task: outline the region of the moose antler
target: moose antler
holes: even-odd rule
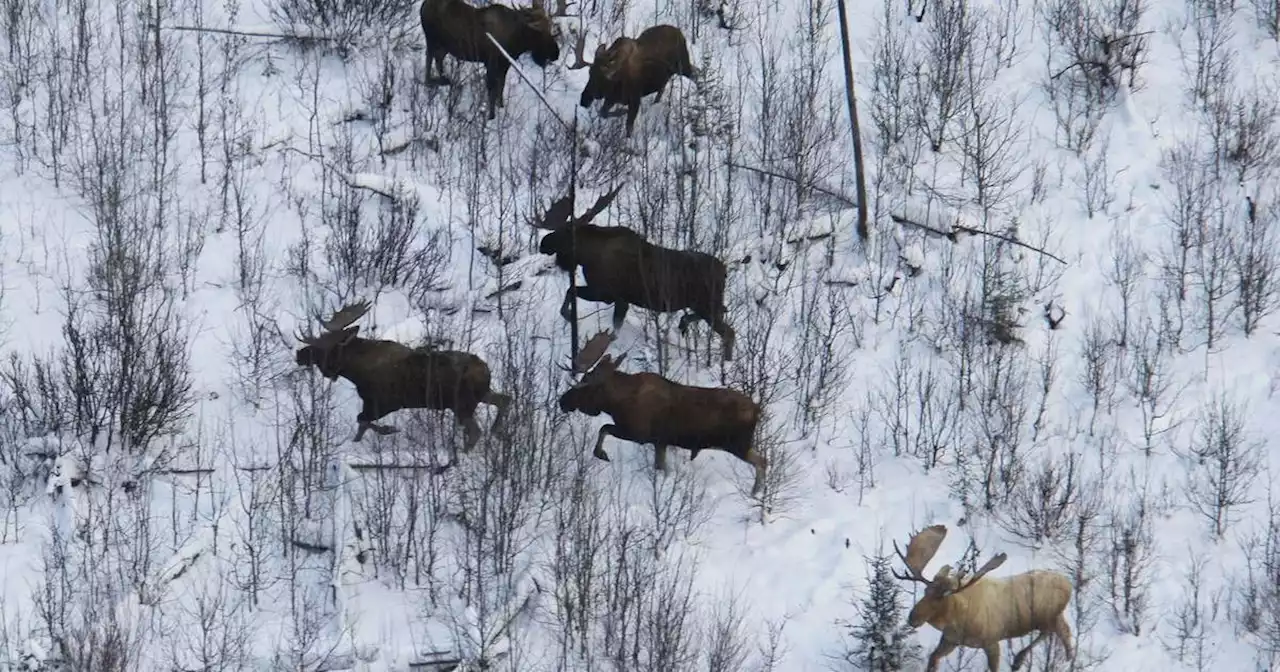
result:
[[[326,321],[318,312],[313,315],[325,330],[319,337],[308,333],[295,330],[295,338],[299,341],[311,345],[316,345],[327,334],[339,331],[347,327],[368,312],[372,305],[366,299],[356,303],[348,304],[336,312]]]
[[[1007,554],[1002,552],[994,556],[990,559],[978,570],[971,576],[962,571],[956,575],[956,588],[951,593],[961,592],[971,586],[979,580],[986,574],[1002,565],[1007,560]]]
[[[526,220],[529,224],[535,228],[554,231],[568,227],[588,224],[614,201],[624,185],[620,183],[617,187],[597,199],[593,205],[582,215],[575,218],[573,214],[574,202],[574,197],[570,195],[563,196],[555,201],[549,206],[540,219]]]
[[[586,35],[585,30],[574,31],[576,35],[574,46],[574,63],[568,66],[569,69],[574,70],[589,67],[593,64],[585,60],[585,49]]]
[[[586,372],[599,361],[616,338],[615,334],[602,330],[591,337],[574,358],[571,373],[578,375]]]
[[[624,184],[620,183],[617,187],[597,199],[595,203],[581,216],[575,219],[573,225],[583,225],[588,224],[614,201]]]
[[[540,219],[529,223],[535,228],[547,230],[557,230],[568,226],[573,215],[574,198],[570,195],[566,195],[553,202]]]
[[[906,567],[909,573],[904,575],[892,570],[893,575],[900,580],[907,580],[929,584],[933,582],[923,576],[923,569],[934,556],[946,536],[947,532],[945,525],[937,524],[914,533],[909,542],[905,555],[899,548],[896,541],[893,542],[895,551]]]
[[[356,303],[348,304],[334,313],[330,319],[326,321],[317,315],[317,319],[326,331],[333,332],[346,328],[368,312],[371,307],[371,303],[365,299]]]

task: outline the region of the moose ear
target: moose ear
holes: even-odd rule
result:
[[[597,47],[593,61],[599,62],[607,53],[607,48],[604,43],[600,43]]]
[[[350,343],[358,334],[360,326],[356,325],[343,330],[342,332],[342,337],[339,341],[337,345],[344,346]]]

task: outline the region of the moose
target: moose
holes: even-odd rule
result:
[[[479,8],[474,7],[461,0],[424,0],[420,10],[420,18],[426,41],[427,73],[428,84],[436,85],[452,83],[444,73],[443,60],[446,53],[462,61],[483,63],[485,67],[488,99],[488,119],[494,119],[497,107],[504,107],[504,87],[510,63],[485,34],[489,33],[514,60],[527,52],[539,67],[544,68],[561,57],[557,30],[542,0],[533,0],[532,7],[516,8],[495,4]],[[439,78],[432,78],[432,65],[439,71]]]
[[[615,338],[614,334],[602,331],[594,335],[573,358],[570,373],[581,378],[558,398],[559,408],[564,412],[578,411],[594,417],[605,412],[614,421],[599,428],[593,456],[606,461],[611,460],[603,448],[604,439],[609,435],[639,444],[650,443],[655,446],[654,467],[664,472],[667,446],[681,447],[691,451],[691,461],[701,450],[714,448],[727,452],[754,467],[753,496],[763,487],[768,462],[753,447],[754,434],[761,415],[761,407],[743,393],[731,389],[686,386],[649,372],[625,373],[618,370],[627,357],[625,353],[615,361],[606,351]]]
[[[481,432],[475,416],[479,404],[485,403],[498,409],[490,432],[500,433],[511,401],[509,396],[491,390],[491,369],[482,359],[471,353],[449,350],[413,348],[394,341],[359,338],[359,325],[350,326],[371,308],[367,300],[343,306],[328,320],[316,316],[324,330],[317,336],[298,332],[295,337],[306,345],[296,351],[296,365],[304,367],[314,366],[332,382],[341,376],[354,384],[364,406],[357,417],[358,429],[353,441],[360,442],[368,429],[382,436],[400,431],[394,427],[375,424],[377,420],[398,410],[412,408],[451,410],[465,431],[465,450],[470,450],[479,440]]]
[[[1033,647],[1053,635],[1061,642],[1069,659],[1074,657],[1071,631],[1064,614],[1072,595],[1072,585],[1067,577],[1057,572],[1034,570],[1004,578],[984,578],[986,574],[1002,565],[1007,557],[1004,553],[997,554],[970,577],[963,570],[952,576],[950,564],[941,567],[931,580],[923,577],[923,570],[936,553],[947,533],[946,525],[936,524],[912,535],[905,556],[894,541],[894,550],[907,568],[907,575],[891,572],[900,580],[924,583],[925,593],[908,614],[908,623],[912,628],[928,623],[943,633],[940,641],[929,657],[926,672],[936,672],[941,660],[958,647],[982,649],[986,655],[989,672],[998,672],[1001,658],[1000,644],[1004,640],[1021,637],[1037,631],[1037,637],[1013,657],[1012,670],[1019,670]]]
[[[589,79],[581,94],[579,105],[587,109],[597,100],[604,100],[599,114],[603,117],[614,116],[609,111],[616,104],[626,104],[626,135],[631,138],[642,98],[656,92],[655,102],[661,101],[665,88],[672,76],[681,75],[696,83],[699,75],[691,63],[686,40],[680,29],[674,26],[663,24],[647,28],[637,38],[619,37],[607,49],[603,43],[598,45],[592,62],[585,61],[585,33],[579,35],[575,45],[575,61],[569,69],[589,68]]]
[[[638,232],[624,226],[597,226],[589,222],[614,199],[622,185],[604,196],[583,216],[570,220],[562,202],[553,205],[536,227],[550,231],[540,239],[539,253],[555,256],[555,265],[572,276],[581,265],[586,284],[576,288],[577,298],[614,305],[612,325],[615,332],[621,328],[631,304],[659,312],[687,311],[678,324],[681,334],[687,333],[688,325],[699,319],[708,322],[722,340],[722,356],[727,362],[733,359],[735,332],[726,320],[724,296],[727,279],[727,266],[711,254],[666,248],[651,243]],[[560,313],[565,320],[573,320],[571,311],[575,288],[567,289]]]

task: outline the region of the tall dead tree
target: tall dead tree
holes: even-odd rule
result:
[[[854,153],[857,208],[857,231],[860,239],[865,242],[869,237],[869,227],[863,154],[857,110],[847,13],[845,0],[837,0],[838,13],[839,17],[845,79],[846,99],[849,112]]]

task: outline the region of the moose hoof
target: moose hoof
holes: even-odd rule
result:
[[[447,76],[442,75],[434,77],[429,77],[426,83],[430,86],[445,86],[452,85],[452,80]]]
[[[607,462],[611,461],[609,457],[606,452],[601,449],[597,449],[593,451],[593,457]]]
[[[398,428],[390,426],[375,425],[370,428],[376,433],[381,436],[385,436],[398,433],[400,431]]]

